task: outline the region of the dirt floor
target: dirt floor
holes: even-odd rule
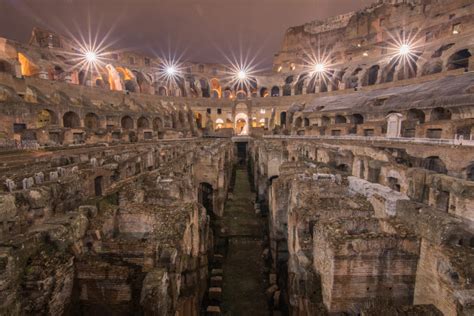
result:
[[[246,169],[237,169],[233,194],[233,198],[228,200],[225,207],[223,222],[228,240],[228,250],[223,265],[223,307],[225,315],[270,315],[265,294],[266,282],[264,274],[264,261],[262,257],[262,244],[264,236],[264,221],[261,216],[255,214],[254,205],[254,195],[251,191],[248,175]]]

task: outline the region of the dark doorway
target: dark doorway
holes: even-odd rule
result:
[[[211,184],[203,182],[199,184],[198,200],[200,204],[204,206],[206,210],[208,215],[213,215],[213,188]]]
[[[243,165],[244,165],[247,159],[247,142],[238,142],[236,143],[237,149],[237,156],[240,164]]]
[[[103,177],[101,176],[99,176],[94,179],[95,196],[102,196],[103,191],[102,187]]]

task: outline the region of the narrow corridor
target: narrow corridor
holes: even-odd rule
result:
[[[224,235],[228,240],[228,249],[223,264],[224,281],[223,288],[223,306],[226,315],[269,315],[267,300],[265,296],[266,280],[264,273],[264,261],[262,257],[262,245],[264,237],[264,219],[259,215],[255,214],[254,205],[254,195],[251,191],[247,170],[239,168],[236,172],[235,183],[233,193],[233,198],[228,200],[226,204],[223,219]]]

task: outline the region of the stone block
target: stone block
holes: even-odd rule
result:
[[[222,288],[218,287],[213,287],[209,288],[209,298],[212,300],[221,301],[222,299]]]

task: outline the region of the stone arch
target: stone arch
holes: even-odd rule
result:
[[[397,76],[398,80],[410,79],[416,77],[418,69],[417,63],[418,57],[419,56],[408,56],[403,60],[399,66],[398,74]]]
[[[236,92],[236,98],[240,100],[246,99],[247,95],[246,91],[242,90],[240,90]]]
[[[304,127],[309,127],[310,126],[310,122],[309,118],[306,117],[306,119],[305,117],[303,123]]]
[[[466,179],[469,181],[474,181],[474,162],[472,162],[467,166],[466,171]]]
[[[364,119],[363,115],[356,113],[358,114],[352,114],[350,118],[351,122],[352,123],[358,125],[358,124],[362,124],[364,123]]]
[[[420,124],[426,123],[425,122],[425,114],[422,110],[416,109],[409,109],[407,113],[407,119],[416,121]]]
[[[304,120],[300,117],[297,117],[294,122],[295,129],[296,127],[297,129],[302,127],[303,121]]]
[[[381,82],[381,83],[392,82],[394,79],[396,70],[400,62],[400,58],[398,56],[394,58],[393,58],[385,68],[384,67],[383,76]]]
[[[353,89],[358,87],[359,78],[359,74],[362,70],[362,68],[358,66],[346,80],[346,88]]]
[[[207,98],[211,97],[210,96],[210,86],[208,80],[204,78],[203,78],[199,79],[201,90],[202,97]]]
[[[247,114],[242,112],[239,112],[235,117],[234,123],[234,127],[235,131],[238,135],[248,135],[249,131],[249,119]]]
[[[321,126],[326,126],[330,125],[330,118],[326,116],[322,116],[321,119]]]
[[[198,128],[202,128],[203,127],[202,123],[203,121],[202,114],[197,112],[195,114],[195,118],[196,124]]]
[[[280,125],[282,126],[286,126],[287,120],[287,113],[284,111],[283,110],[280,114]]]
[[[433,171],[439,173],[443,174],[447,174],[448,171],[444,162],[437,156],[431,156],[424,159],[423,159],[422,163],[422,167],[425,169]]]
[[[437,60],[435,61],[430,61],[424,64],[422,71],[422,76],[430,75],[438,73],[441,73],[443,69],[443,64],[441,60]]]
[[[36,119],[36,126],[37,128],[41,128],[52,125],[57,125],[58,123],[58,118],[57,114],[53,111],[48,109],[43,109],[38,112]]]
[[[14,73],[14,69],[13,67],[8,61],[0,59],[0,73],[8,73],[13,75]]]
[[[267,97],[269,96],[268,89],[266,87],[262,87],[260,90],[260,97]]]
[[[430,120],[431,121],[450,120],[452,116],[452,114],[450,110],[442,107],[436,107],[431,111]]]
[[[380,66],[378,65],[374,65],[368,69],[365,76],[363,85],[365,86],[369,86],[374,85],[377,83],[378,75],[380,68]]]
[[[214,214],[214,190],[212,185],[208,183],[204,182],[199,183],[198,194],[198,201],[206,210],[208,215],[210,216]]]
[[[283,87],[283,96],[291,96],[291,89],[294,78],[294,76],[292,75],[290,76],[288,76],[285,80],[285,85]]]
[[[158,95],[161,96],[168,96],[168,89],[164,86],[159,86],[158,89]]]
[[[335,123],[338,124],[343,124],[347,123],[347,118],[346,120],[345,116],[341,115],[336,115],[335,119]]]
[[[70,112],[66,112],[63,116],[63,126],[66,128],[79,128],[81,125],[80,118],[78,114],[72,111],[68,111]]]
[[[303,92],[305,81],[307,77],[307,75],[306,73],[302,73],[299,77],[295,85],[295,95],[299,95],[303,94]]]
[[[447,70],[462,69],[469,69],[469,62],[472,55],[467,48],[456,52],[449,57],[447,63],[446,68],[447,66]]]
[[[164,125],[163,126],[163,121],[161,117],[155,117],[153,120],[153,128],[155,131],[159,131],[162,130],[162,129]]]
[[[86,115],[84,119],[84,124],[86,128],[91,129],[97,129],[100,127],[99,120],[99,116],[96,114],[91,112],[87,114]]]
[[[222,88],[218,79],[217,78],[213,78],[210,80],[211,98],[221,98],[222,94]]]
[[[137,125],[138,129],[146,129],[150,128],[150,126],[148,118],[141,116],[137,121]]]
[[[271,90],[271,95],[272,97],[276,97],[280,96],[280,88],[277,86],[273,86]]]
[[[132,118],[130,116],[126,115],[127,116],[123,116],[121,120],[121,127],[124,129],[133,129],[134,127],[134,122]]]

